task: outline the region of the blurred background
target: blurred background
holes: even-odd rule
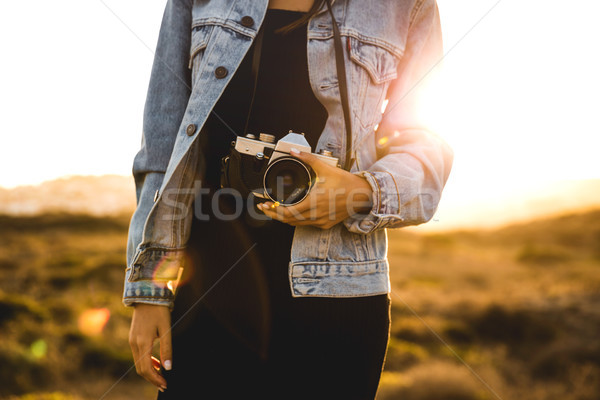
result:
[[[435,84],[428,88],[424,114],[432,128],[449,142],[455,151],[455,164],[435,219],[422,226],[389,232],[393,311],[392,333],[379,399],[597,399],[600,392],[600,342],[596,339],[600,318],[600,164],[596,153],[600,145],[600,78],[599,25],[600,3],[593,0],[558,1],[526,0],[438,0],[445,40],[444,67]],[[126,341],[131,310],[120,305],[128,221],[136,204],[130,166],[140,144],[143,105],[165,0],[57,0],[0,3],[0,41],[4,54],[0,77],[0,356],[0,399],[153,399],[155,391],[136,376]]]

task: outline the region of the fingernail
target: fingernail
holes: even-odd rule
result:
[[[172,368],[172,364],[170,360],[166,360],[166,362],[165,360],[163,364],[165,369],[166,370],[171,370]]]
[[[163,387],[159,387],[158,389],[160,392],[164,392],[165,389]]]
[[[293,147],[290,150],[290,152],[296,154],[300,154],[300,151],[297,149]]]

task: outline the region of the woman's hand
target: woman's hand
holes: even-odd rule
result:
[[[302,152],[292,149],[290,154],[311,166],[317,175],[317,181],[306,198],[301,202],[293,206],[279,206],[271,202],[262,203],[257,206],[269,217],[294,226],[305,225],[310,225],[325,229],[330,228],[353,214],[370,211],[372,204],[372,190],[366,179],[343,170],[326,164],[313,154]]]
[[[170,316],[170,312],[167,306],[143,304],[136,304],[134,309],[129,336],[129,342],[134,358],[137,373],[151,383],[155,385],[163,392],[166,388],[166,380],[159,374],[160,363],[152,355],[152,350],[153,344],[156,339],[160,339],[160,356],[163,367],[167,370],[171,370],[172,364],[171,331]]]

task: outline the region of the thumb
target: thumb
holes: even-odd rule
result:
[[[170,323],[168,320],[167,323],[160,326],[159,329],[160,355],[162,364],[165,370],[171,370],[172,366],[172,347],[171,330]]]
[[[299,159],[310,166],[318,175],[322,171],[329,166],[312,153],[306,152],[301,152],[295,148],[290,148],[290,154],[294,157]]]

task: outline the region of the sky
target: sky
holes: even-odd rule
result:
[[[444,196],[451,202],[485,201],[556,181],[600,178],[600,165],[597,153],[600,146],[600,54],[598,50],[600,3],[596,0],[574,0],[568,3],[555,0],[439,0],[445,46],[444,69],[436,90],[432,91],[427,117],[435,131],[447,140],[455,151],[455,164]],[[3,53],[0,77],[0,186],[5,188],[36,183],[66,175],[130,174],[132,161],[140,145],[143,105],[165,0],[32,0],[25,2],[0,2],[0,42]]]

